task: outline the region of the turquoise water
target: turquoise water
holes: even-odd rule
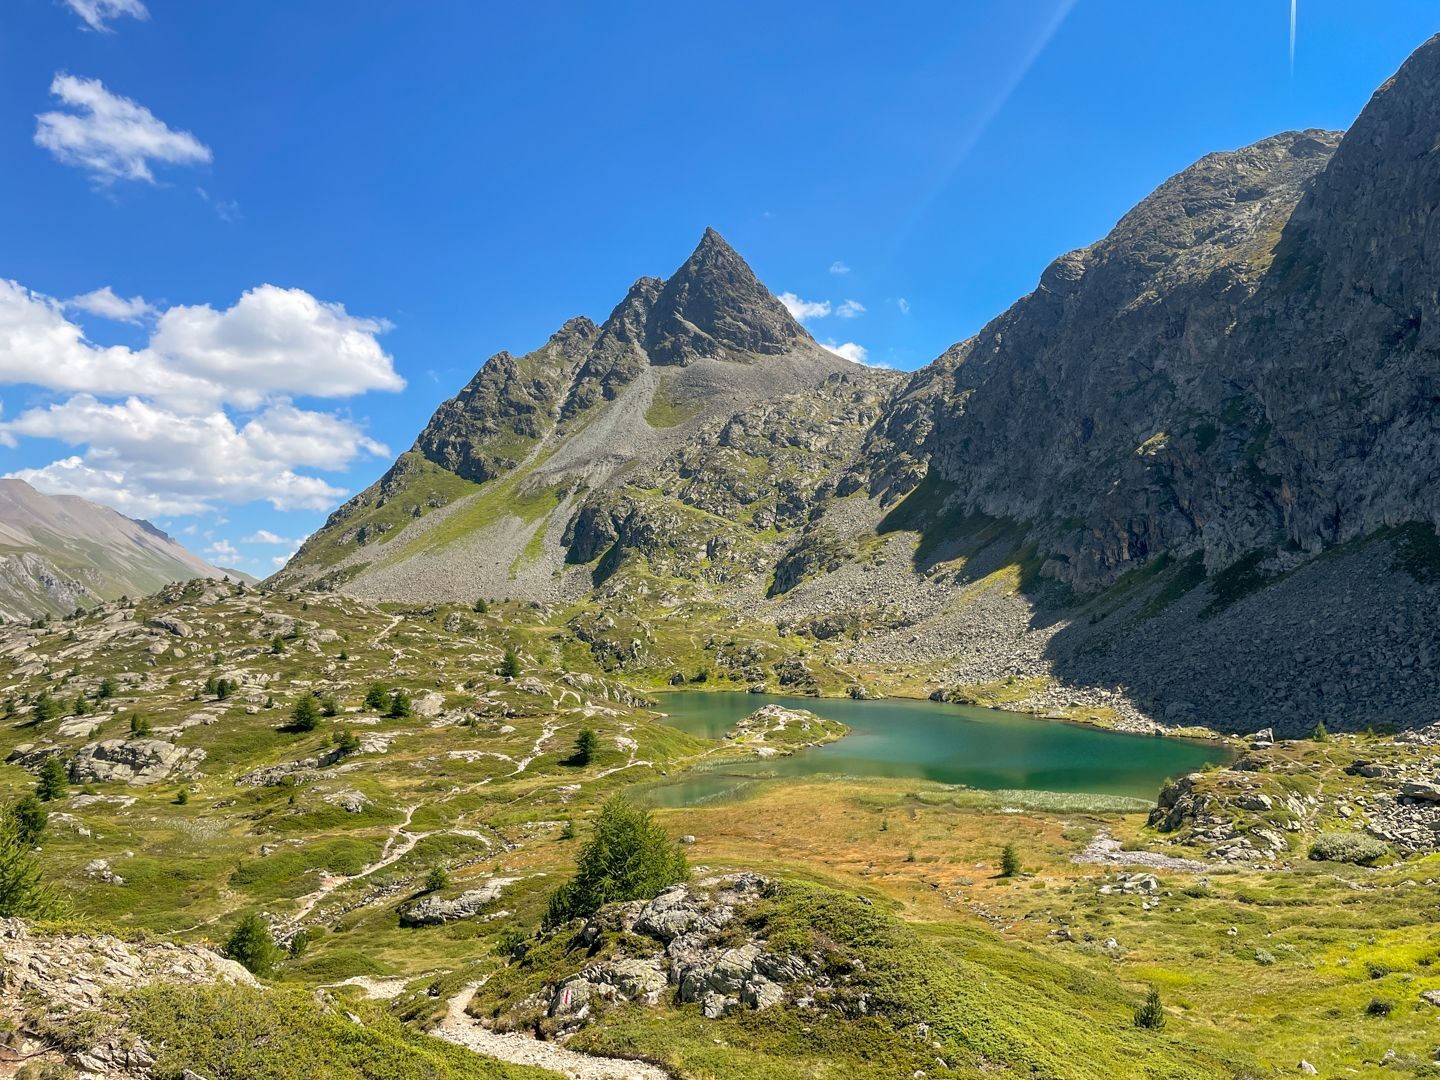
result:
[[[676,692],[660,695],[658,707],[672,725],[693,734],[718,740],[739,719],[768,702],[804,709],[850,726],[851,733],[837,742],[800,751],[789,757],[737,762],[695,770],[650,790],[648,800],[658,806],[690,805],[746,788],[758,781],[828,774],[914,778],[986,789],[1021,789],[1127,796],[1153,800],[1163,780],[1229,757],[1220,744],[1120,733],[1000,711],[925,701],[895,699],[875,701],[803,698],[732,692]]]

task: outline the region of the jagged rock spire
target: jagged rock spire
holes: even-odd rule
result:
[[[696,358],[727,350],[755,354],[779,354],[810,338],[779,301],[759,280],[745,261],[713,228],[707,228],[691,256],[664,284],[651,309],[647,321],[646,346],[652,362],[664,364],[685,364]]]

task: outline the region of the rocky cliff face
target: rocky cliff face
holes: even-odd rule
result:
[[[26,620],[35,616],[69,614],[79,606],[90,606],[125,595],[142,596],[172,582],[201,577],[219,577],[226,573],[193,555],[172,538],[146,522],[130,519],[107,507],[72,496],[48,496],[19,479],[0,479],[0,619]]]
[[[1440,43],[1431,40],[1374,97],[1348,135],[1316,131],[1283,134],[1236,152],[1210,155],[1160,187],[1099,243],[1056,260],[1032,294],[914,378],[902,402],[874,438],[874,487],[917,477],[896,464],[896,453],[926,459],[968,508],[1029,523],[1049,560],[1044,572],[1091,593],[1166,552],[1203,551],[1206,567],[1215,572],[1258,550],[1270,570],[1385,526],[1440,521],[1432,467],[1415,470],[1412,463],[1438,461],[1433,259],[1437,173],[1434,139],[1440,131]]]

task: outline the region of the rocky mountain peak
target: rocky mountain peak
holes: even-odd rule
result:
[[[691,256],[665,283],[655,299],[647,321],[646,344],[652,363],[685,365],[698,358],[727,351],[771,355],[785,352],[811,339],[773,294],[761,283],[744,259],[712,228],[707,228]]]

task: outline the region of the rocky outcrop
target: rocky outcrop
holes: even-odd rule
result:
[[[455,897],[448,899],[434,896],[427,896],[403,908],[399,916],[401,925],[413,927],[435,925],[476,916],[487,905],[497,899],[505,888],[514,883],[517,879],[509,877],[496,877],[488,880],[479,888],[468,890]]]
[[[206,987],[220,981],[256,987],[255,979],[239,964],[202,947],[154,941],[126,942],[109,935],[35,934],[22,920],[4,919],[0,921],[0,1010],[16,1034],[8,1048],[22,1056],[76,1069],[91,1077],[148,1078],[155,1061],[155,1048],[115,1020],[106,995],[128,991],[157,981]]]
[[[828,990],[832,982],[815,959],[771,950],[764,940],[745,940],[729,933],[742,913],[772,886],[766,877],[745,872],[672,887],[651,900],[612,905],[578,928],[577,943],[592,947],[604,937],[620,932],[645,945],[599,960],[548,987],[498,1019],[497,1030],[540,1008],[557,1034],[575,1030],[602,1010],[624,1003],[655,1005],[664,1000],[698,1004],[705,1017],[716,1018],[733,1009],[764,1010],[784,1003],[813,1002],[816,994]]]
[[[735,745],[752,751],[763,757],[790,753],[797,748],[820,745],[842,738],[849,730],[843,723],[822,718],[806,710],[789,709],[770,702],[738,721],[725,737]]]
[[[158,739],[133,738],[129,739],[111,739],[85,745],[79,749],[69,763],[70,778],[74,783],[117,782],[140,786],[191,775],[207,755],[201,747],[185,748]]]

